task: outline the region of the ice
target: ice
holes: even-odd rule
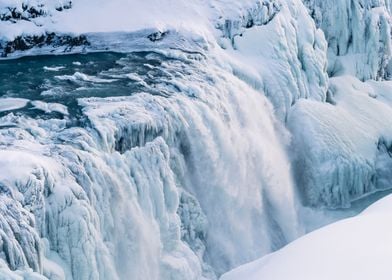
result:
[[[116,81],[116,79],[104,79],[88,75],[83,73],[77,72],[76,72],[72,75],[60,75],[55,77],[59,79],[60,80],[66,80],[74,82],[83,81],[99,83],[110,83],[114,81]]]
[[[296,156],[295,165],[298,183],[301,187],[305,203],[314,206],[325,205],[329,207],[349,207],[352,200],[381,189],[390,188],[388,184],[381,182],[390,178],[387,171],[391,165],[390,148],[392,136],[390,128],[392,113],[390,103],[380,98],[387,93],[379,89],[387,86],[390,82],[370,82],[364,83],[351,76],[343,76],[330,79],[330,103],[320,103],[308,100],[299,101],[292,109],[289,116],[288,125],[293,135],[294,147]]]
[[[31,269],[25,270],[19,270],[13,271],[9,269],[6,263],[2,260],[0,260],[0,271],[1,279],[8,280],[47,280],[47,278],[37,273],[32,271]],[[55,279],[57,278],[53,278],[51,279]]]
[[[31,101],[31,105],[33,105],[32,109],[35,109],[40,110],[46,113],[56,112],[60,113],[64,115],[69,115],[68,110],[68,108],[64,105],[57,103],[48,103],[41,101],[35,100],[37,101]]]
[[[22,108],[26,106],[29,102],[29,100],[28,99],[18,98],[0,98],[0,112],[3,112],[10,111]]]
[[[50,67],[48,66],[44,66],[44,70],[48,71],[52,71],[56,72],[61,70],[65,68],[64,66],[56,66]]]
[[[390,77],[391,41],[391,23],[392,2],[389,0],[376,1],[372,0],[354,1],[344,0],[302,0],[309,7],[310,12],[316,23],[324,32],[329,46],[329,71],[331,75],[344,74],[348,74],[356,76],[361,80],[374,79],[382,79]]]

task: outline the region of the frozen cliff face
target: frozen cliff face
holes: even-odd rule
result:
[[[328,84],[328,77],[326,72],[327,62],[326,54],[327,46],[322,32],[316,28],[311,18],[307,15],[307,11],[300,1],[260,1],[253,9],[249,9],[247,13],[243,13],[241,18],[225,19],[218,25],[223,31],[224,37],[229,37],[229,42],[222,40],[221,45],[226,48],[233,49],[234,55],[257,70],[251,72],[253,76],[249,76],[249,70],[244,69],[243,73],[239,72],[241,76],[256,88],[264,91],[273,104],[279,117],[284,120],[290,107],[300,98],[306,98],[319,101],[325,101]]]
[[[315,102],[310,100],[301,100],[289,110],[288,125],[293,135],[293,148],[295,177],[304,203],[315,207],[326,206],[330,208],[350,207],[352,201],[381,190],[390,188],[388,181],[390,177],[387,171],[391,165],[390,147],[391,133],[389,120],[391,116],[390,103],[390,83],[386,81],[381,82],[369,81],[364,83],[359,80],[389,79],[390,39],[391,41],[390,24],[391,3],[387,1],[314,1],[304,1],[316,23],[324,31],[328,44],[329,74],[334,77],[329,80],[326,103]]]
[[[293,134],[293,145],[297,157],[294,164],[297,171],[298,186],[302,189],[305,203],[314,206],[326,205],[333,208],[350,206],[351,201],[381,189],[390,188],[390,174],[385,170],[390,170],[392,158],[390,152],[392,136],[391,123],[392,114],[391,101],[391,82],[381,82],[371,81],[364,83],[353,77],[343,76],[330,79],[331,85],[329,103],[321,103],[305,100],[299,102],[292,109],[289,116],[288,125]]]
[[[345,0],[331,0],[327,1],[323,0],[303,0],[315,21],[317,26],[323,30],[329,46],[329,74],[334,75],[343,73],[357,76],[360,80],[375,79],[386,79],[390,77],[391,73],[391,67],[390,63],[391,55],[391,22],[392,2],[389,0],[361,0],[357,1]]]

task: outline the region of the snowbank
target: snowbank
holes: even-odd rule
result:
[[[220,280],[238,280],[242,279],[253,280],[259,279],[284,280],[288,279],[297,280],[328,280],[332,279],[339,280],[351,279],[364,280],[372,279],[385,280],[390,279],[392,272],[390,261],[392,257],[392,196],[388,196],[375,203],[358,216],[340,221],[320,229],[304,236],[276,252],[258,260],[235,269],[223,275]]]

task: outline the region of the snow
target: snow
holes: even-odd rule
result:
[[[392,257],[392,196],[390,195],[372,205],[358,216],[340,221],[315,231],[300,238],[278,251],[253,262],[240,267],[222,276],[220,280],[259,279],[279,279],[308,280],[318,279],[322,280],[333,279],[337,280],[350,279],[366,280],[371,279],[388,280],[392,274],[392,270],[389,261]]]

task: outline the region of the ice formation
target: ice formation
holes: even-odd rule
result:
[[[371,81],[364,83],[351,76],[343,76],[330,79],[331,100],[334,104],[326,103],[321,103],[305,100],[295,105],[290,113],[288,124],[293,134],[294,146],[298,155],[294,165],[297,170],[298,186],[302,187],[306,202],[311,205],[326,205],[330,207],[350,207],[350,202],[366,194],[390,187],[389,183],[390,175],[384,170],[390,170],[392,160],[390,153],[392,136],[391,125],[392,110],[390,101],[383,96],[389,97],[391,91],[390,82],[381,82]]]
[[[231,41],[231,45],[223,40],[222,45],[229,49],[234,49],[233,55],[238,56],[249,65],[254,67],[251,73],[256,76],[250,82],[254,87],[263,91],[269,98],[273,104],[277,115],[284,120],[290,107],[300,98],[306,98],[319,101],[325,101],[328,84],[328,77],[326,72],[327,62],[326,54],[327,46],[322,32],[316,28],[303,5],[295,1],[262,1],[269,3],[273,8],[266,9],[264,5],[257,14],[259,18],[251,14],[244,17],[242,23],[237,20],[225,20],[224,33]],[[239,74],[249,79],[244,72]]]
[[[328,42],[329,50],[329,71],[331,75],[344,74],[348,74],[356,76],[361,80],[374,79],[382,79],[389,78],[391,74],[391,58],[392,54],[391,43],[391,22],[392,2],[389,0],[359,0],[355,1],[347,0],[302,0],[307,6],[318,27],[322,29]]]

